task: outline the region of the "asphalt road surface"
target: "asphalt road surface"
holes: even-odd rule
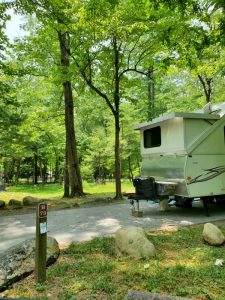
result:
[[[211,222],[219,220],[225,220],[225,208],[217,207],[210,208],[210,216],[207,217],[203,208],[197,203],[190,209],[172,207],[166,212],[162,212],[158,210],[158,204],[151,203],[144,201],[140,201],[140,208],[144,213],[142,218],[138,218],[132,217],[129,201],[122,204],[114,204],[82,208],[68,209],[57,211],[52,211],[48,212],[48,235],[55,237],[61,245],[69,243],[73,241],[86,241],[98,236],[109,236],[115,233],[122,225],[128,225],[141,226],[147,231],[151,231],[167,229],[178,225],[178,227],[201,223]],[[35,226],[36,218],[35,213],[30,214],[7,216],[0,217],[0,253],[19,242],[35,236]]]

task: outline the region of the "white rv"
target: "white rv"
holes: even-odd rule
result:
[[[151,121],[140,124],[134,127],[135,130],[140,130],[141,140],[141,153],[142,159],[141,176],[133,181],[136,189],[136,194],[132,197],[137,201],[144,198],[159,201],[172,198],[176,201],[178,205],[191,205],[191,200],[197,197],[202,199],[206,206],[207,202],[225,200],[225,115],[213,113],[183,113],[179,112],[161,116]]]

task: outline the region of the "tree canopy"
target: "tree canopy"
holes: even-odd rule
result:
[[[132,129],[133,125],[170,111],[194,111],[208,102],[222,102],[224,97],[224,23],[224,1],[170,1],[100,0],[80,1],[68,0],[64,1],[52,0],[20,0],[0,4],[0,64],[1,70],[0,93],[0,140],[2,145],[0,153],[1,163],[4,167],[4,179],[9,182],[17,182],[21,177],[34,182],[51,180],[70,184],[70,196],[83,193],[81,179],[102,182],[115,179],[116,185],[116,197],[121,197],[121,178],[132,178],[139,173],[140,166],[139,145],[139,136]],[[10,7],[27,18],[23,28],[27,33],[10,43],[4,29],[10,17],[7,9]]]

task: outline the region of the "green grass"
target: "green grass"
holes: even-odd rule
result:
[[[51,199],[56,200],[61,198],[63,194],[63,186],[59,184],[40,184],[36,185],[20,184],[22,185],[11,186],[7,187],[5,192],[0,192],[0,200],[4,200],[7,204],[10,199],[22,200],[26,196],[31,196],[44,199]],[[115,182],[108,182],[104,184],[89,183],[85,181],[83,184],[84,192],[92,195],[101,196],[113,196],[115,192]],[[134,190],[132,182],[128,181],[122,181],[122,192],[133,192]]]
[[[102,194],[111,193],[115,193],[115,182],[108,182],[105,184],[101,184],[101,185],[94,183],[90,183],[84,182],[83,187],[84,185],[84,191],[88,193],[95,194]],[[122,192],[134,192],[134,190],[133,183],[127,180],[122,180]]]
[[[15,285],[7,293],[7,297],[35,297],[35,299],[80,299],[105,299],[122,300],[129,289],[135,290],[155,292],[168,295],[181,296],[202,300],[220,300],[225,299],[225,291],[224,287],[225,275],[225,267],[217,266],[213,265],[218,257],[225,260],[225,254],[224,247],[213,247],[208,245],[203,242],[202,237],[203,226],[197,226],[193,228],[187,228],[174,232],[159,232],[149,234],[149,238],[156,247],[156,257],[149,259],[132,259],[126,256],[118,257],[115,250],[115,240],[112,238],[95,238],[94,240],[84,243],[72,243],[68,248],[61,251],[61,256],[57,263],[47,269],[47,280],[45,284],[40,286],[35,285],[34,278],[30,277]],[[225,233],[225,227],[221,227],[223,233]]]

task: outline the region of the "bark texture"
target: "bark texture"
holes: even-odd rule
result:
[[[69,175],[70,197],[79,196],[83,194],[83,190],[81,177],[78,157],[76,143],[74,123],[74,111],[72,91],[72,87],[71,82],[69,78],[69,71],[68,69],[70,64],[69,59],[69,36],[67,32],[64,33],[58,32],[58,36],[59,40],[61,57],[61,65],[64,69],[63,74],[65,81],[63,82],[63,86],[65,106],[65,117],[66,139],[66,149],[67,164]]]

